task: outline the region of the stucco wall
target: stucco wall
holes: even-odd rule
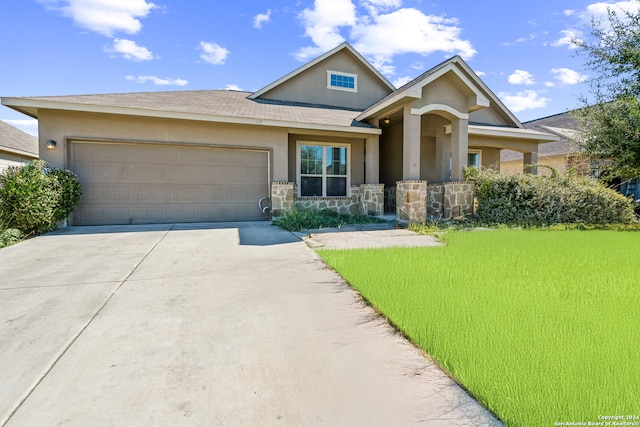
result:
[[[0,150],[0,173],[10,166],[19,166],[30,162],[33,158],[12,153],[7,152]]]
[[[289,182],[296,182],[296,147],[297,141],[309,141],[313,142],[345,144],[350,146],[351,150],[351,185],[359,185],[364,183],[364,173],[365,139],[361,138],[350,138],[330,136],[303,135],[295,134],[290,134],[288,140],[288,151],[289,155],[288,178]]]
[[[482,163],[482,168],[493,168],[499,170],[500,168],[500,149],[486,147],[481,149],[482,151],[481,155]]]
[[[567,172],[567,160],[566,155],[558,155],[554,156],[544,156],[538,158],[538,165],[546,165],[556,169],[557,172],[561,174]],[[523,160],[521,158],[517,160],[505,161],[501,162],[501,173],[523,173]],[[539,175],[548,175],[552,172],[547,168],[539,167],[537,173]]]
[[[70,112],[55,110],[40,110],[39,115],[39,143],[41,158],[55,167],[67,167],[67,140],[80,139],[114,140],[144,142],[160,142],[180,144],[201,144],[221,146],[237,146],[267,148],[271,150],[272,181],[288,181],[288,162],[287,129],[181,120]],[[55,150],[47,150],[46,145],[47,140],[55,140],[58,144]]]
[[[337,106],[358,109],[365,109],[386,96],[391,91],[388,87],[380,82],[376,76],[354,56],[348,50],[343,50],[308,69],[290,79],[285,83],[272,89],[260,97],[266,99],[279,100]],[[358,93],[337,90],[327,89],[327,70],[354,74],[358,74],[357,81]]]

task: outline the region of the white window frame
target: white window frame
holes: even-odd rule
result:
[[[483,168],[482,167],[482,150],[478,149],[468,149],[468,154],[478,154],[478,165],[468,165],[467,163],[467,167],[472,167],[470,166],[476,167],[479,169]],[[467,162],[468,164],[468,159]]]
[[[334,90],[344,91],[358,93],[358,75],[356,74],[335,71],[331,70],[327,70],[327,89]],[[331,84],[331,76],[333,75],[354,78],[354,88],[349,88],[333,86]]]
[[[351,145],[344,143],[335,143],[315,141],[306,141],[298,140],[296,146],[296,182],[298,191],[298,197],[350,197],[351,189]],[[301,145],[318,146],[322,147],[323,163],[322,188],[323,196],[302,196],[301,179]],[[327,191],[326,180],[327,177],[343,177],[343,175],[327,175],[325,167],[326,161],[326,147],[333,147],[346,148],[347,171],[346,176],[346,192],[345,196],[326,196],[326,189]]]

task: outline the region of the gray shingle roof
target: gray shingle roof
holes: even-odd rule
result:
[[[538,155],[539,159],[545,157],[569,154],[572,150],[571,144],[568,140],[578,132],[579,124],[576,119],[573,118],[572,111],[562,113],[522,123],[526,128],[556,135],[561,138],[559,141],[540,144],[538,147]],[[501,161],[509,161],[522,159],[522,154],[509,150],[501,150]]]
[[[313,105],[305,105],[280,102],[266,102],[246,98],[252,93],[246,92],[223,90],[201,90],[194,91],[145,92],[135,93],[34,97],[25,97],[19,99],[52,102],[74,105],[113,107],[127,109],[138,109],[150,111],[182,113],[211,116],[260,120],[268,120],[306,124],[318,124],[350,127],[355,126],[372,127],[365,123],[352,123],[360,112],[349,110]]]
[[[35,157],[38,157],[38,142],[35,137],[20,130],[0,120],[0,150],[5,148]]]

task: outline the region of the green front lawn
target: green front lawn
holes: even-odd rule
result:
[[[584,231],[496,230],[480,232],[448,232],[445,237],[447,246],[435,248],[401,248],[370,250],[318,251],[324,260],[335,269],[378,310],[431,356],[476,398],[508,425],[552,426],[557,422],[599,422],[598,416],[623,415],[640,415],[640,234],[635,232]]]

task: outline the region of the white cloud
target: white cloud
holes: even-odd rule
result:
[[[572,85],[584,82],[588,79],[589,76],[585,74],[581,74],[577,71],[566,68],[555,68],[550,71],[554,76],[554,78],[564,85]]]
[[[200,58],[207,62],[211,64],[218,65],[224,64],[224,63],[230,52],[230,51],[223,47],[215,43],[200,41],[200,48],[202,51]]]
[[[417,53],[425,56],[435,52],[443,52],[450,55],[458,54],[467,59],[472,58],[476,52],[471,43],[461,38],[461,30],[456,19],[432,15],[425,15],[422,11],[412,8],[399,8],[402,4],[400,0],[365,0],[361,2],[362,8],[358,11],[352,0],[315,0],[313,9],[305,9],[299,16],[306,30],[305,35],[311,38],[314,44],[298,50],[295,55],[297,59],[304,61],[329,50],[346,40],[340,31],[348,31],[350,40],[358,51],[369,58],[375,67],[386,75],[393,75],[395,71],[392,61],[395,56],[410,53]]]
[[[259,29],[261,28],[263,23],[268,23],[270,20],[271,13],[271,9],[268,9],[266,13],[262,14],[262,13],[255,16],[254,19],[254,28]]]
[[[2,121],[15,127],[29,134],[34,136],[38,136],[38,119],[2,119]]]
[[[562,13],[566,16],[571,16],[575,15],[576,12],[573,10],[570,9],[566,10]]]
[[[235,84],[227,84],[224,89],[224,90],[239,91],[243,91],[243,89],[239,86]]]
[[[405,76],[395,79],[392,83],[396,88],[400,88],[401,87],[412,80],[413,80],[413,77],[409,76]]]
[[[550,100],[539,95],[539,93],[533,90],[526,90],[514,94],[506,92],[502,92],[498,94],[499,97],[510,110],[514,112],[519,112],[525,110],[540,108],[544,108]]]
[[[621,1],[616,3],[602,2],[594,3],[587,6],[587,8],[579,14],[580,18],[587,24],[591,22],[592,18],[596,20],[606,18],[609,9],[623,15],[624,11],[637,12],[640,8],[640,4],[635,1]]]
[[[305,35],[311,38],[315,46],[311,46],[300,49],[296,54],[297,59],[304,61],[314,56],[325,52],[333,48],[345,40],[339,32],[339,28],[347,26],[351,27],[356,24],[356,9],[351,0],[314,0],[314,9],[304,9],[299,16],[302,21],[305,28]]]
[[[521,70],[515,70],[514,73],[508,76],[508,82],[513,85],[531,85],[535,84],[535,82],[532,74],[527,71]]]
[[[528,36],[519,38],[516,41],[512,42],[506,42],[502,44],[506,46],[511,46],[528,41],[534,40],[538,37],[538,33],[530,33]]]
[[[477,76],[481,77],[486,76],[486,72],[481,71],[477,70],[474,71]]]
[[[402,4],[402,0],[362,0],[362,6],[368,10],[371,15],[376,15],[382,12],[393,9],[399,8]]]
[[[409,53],[417,53],[425,56],[439,51],[449,54],[459,54],[466,59],[472,58],[476,52],[469,41],[460,39],[461,29],[456,26],[457,20],[424,14],[416,9],[401,9],[391,13],[377,16],[372,22],[358,25],[354,28],[352,34],[356,41],[355,46],[358,51],[371,58],[373,65],[379,68],[392,62],[394,56]]]
[[[145,0],[36,0],[50,10],[55,10],[72,19],[77,26],[96,32],[109,37],[116,33],[121,32],[132,34],[138,33],[142,26],[140,19],[145,17],[158,6]]]
[[[136,83],[143,84],[149,82],[151,82],[156,85],[165,86],[184,86],[188,84],[188,81],[183,79],[161,78],[152,75],[146,76],[133,76],[129,75],[124,78],[130,81],[135,81]]]
[[[113,45],[109,46],[105,49],[108,52],[120,55],[126,59],[137,61],[147,61],[153,59],[153,54],[145,47],[139,46],[133,41],[125,39],[115,39]]]
[[[573,39],[577,41],[581,39],[583,35],[582,31],[573,29],[561,30],[560,33],[563,36],[551,44],[552,46],[559,47],[566,46],[570,49],[574,49],[578,47],[573,41]]]

